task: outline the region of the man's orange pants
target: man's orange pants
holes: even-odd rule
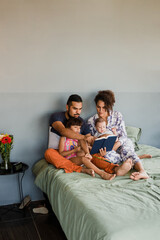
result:
[[[58,151],[54,149],[50,148],[45,151],[45,157],[46,161],[52,164],[57,168],[60,169],[64,169],[66,173],[77,172],[81,172],[82,168],[82,167],[75,164],[69,160],[60,155]]]
[[[60,155],[58,151],[54,149],[50,148],[45,151],[45,157],[46,161],[52,164],[57,168],[60,169],[64,169],[66,173],[77,172],[81,172],[82,168],[82,167],[75,164],[69,160]],[[102,169],[108,173],[114,173],[114,169],[116,166],[120,166],[118,164],[114,164],[107,161],[105,160],[108,160],[102,157],[98,154],[94,154],[92,160],[91,160],[94,165],[101,169]]]

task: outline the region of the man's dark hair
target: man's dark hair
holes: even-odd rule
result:
[[[72,101],[77,102],[82,102],[82,98],[78,95],[76,94],[72,94],[74,95],[70,95],[67,101],[67,105],[70,106],[71,106],[72,102]]]
[[[83,123],[81,119],[80,118],[76,118],[73,117],[69,118],[69,120],[67,120],[66,127],[69,128],[72,126],[76,126],[74,125],[78,126],[82,126],[82,122]]]

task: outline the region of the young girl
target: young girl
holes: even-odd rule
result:
[[[59,146],[59,152],[60,154],[68,159],[78,165],[84,165],[87,169],[88,167],[88,174],[89,174],[94,177],[96,173],[101,176],[102,179],[108,180],[108,173],[96,167],[91,161],[92,157],[89,153],[88,145],[87,144],[84,140],[70,139],[66,137],[62,136],[60,139]],[[76,118],[70,118],[67,123],[66,127],[77,133],[79,133],[81,128],[82,122],[80,119]],[[109,174],[111,175],[110,180],[114,178],[117,175],[113,174]]]

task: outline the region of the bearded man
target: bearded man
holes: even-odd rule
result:
[[[64,169],[66,173],[75,171],[78,172],[84,172],[87,170],[82,167],[75,164],[60,155],[58,151],[59,142],[60,136],[64,136],[68,138],[81,140],[81,141],[85,140],[89,140],[89,138],[92,138],[88,124],[83,120],[80,116],[82,109],[82,99],[79,95],[75,94],[69,96],[66,106],[66,111],[53,113],[50,118],[49,123],[49,141],[48,148],[45,153],[45,158],[49,163],[53,164],[56,168],[60,168]],[[74,118],[80,118],[83,122],[80,133],[76,133],[70,129],[66,128],[66,124],[68,119],[73,117]]]

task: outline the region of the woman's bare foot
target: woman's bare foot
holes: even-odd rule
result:
[[[152,158],[152,155],[148,154],[145,154],[137,156],[141,159],[148,158]]]
[[[130,177],[131,179],[136,181],[140,179],[148,179],[149,178],[148,174],[144,171],[142,172],[133,172]]]
[[[103,171],[102,170],[100,174],[99,174],[101,177],[102,178],[105,180],[111,180],[115,178],[116,176],[116,174],[110,174]]]
[[[132,163],[132,159],[127,159],[121,166],[117,167],[115,167],[115,172],[117,176],[123,176],[127,173],[128,173],[130,169],[131,169],[133,164]]]
[[[95,173],[93,169],[82,168],[82,171],[80,172],[85,173],[91,175],[93,177],[95,177]]]

